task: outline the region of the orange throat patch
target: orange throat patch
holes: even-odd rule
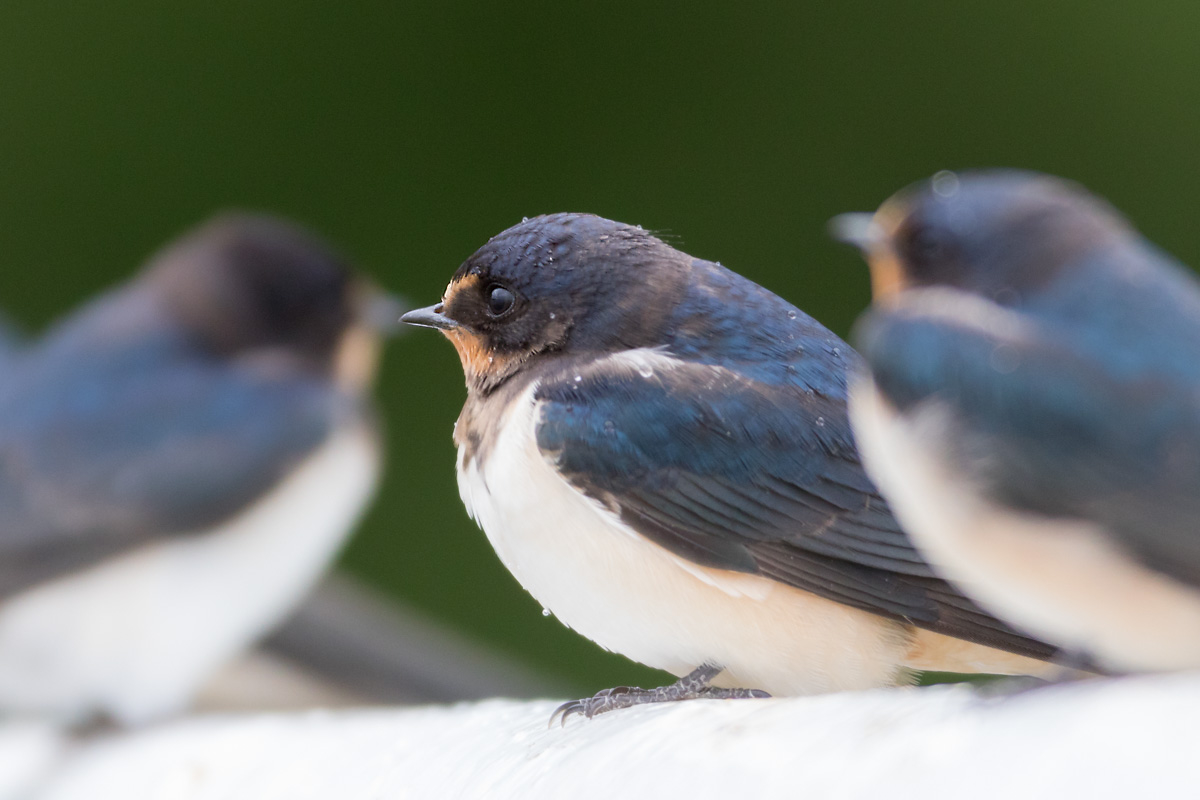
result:
[[[902,266],[890,249],[880,248],[878,252],[872,252],[868,259],[871,281],[872,297],[877,302],[888,302],[892,300],[907,287]]]
[[[884,235],[870,247],[867,257],[870,274],[873,299],[877,302],[888,303],[910,286],[904,268],[892,246],[892,242],[907,213],[906,204],[901,194],[886,201],[875,214],[873,223]]]
[[[500,355],[489,347],[483,337],[464,328],[442,331],[454,346],[461,362],[468,387],[484,388],[499,382],[517,366],[519,359],[516,355]]]

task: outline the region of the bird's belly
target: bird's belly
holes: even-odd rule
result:
[[[1107,667],[1120,670],[1164,670],[1200,667],[1200,592],[1142,567],[1119,551],[1102,529],[1088,521],[1050,519],[998,507],[938,455],[936,429],[945,429],[944,413],[932,405],[914,416],[898,414],[866,379],[859,380],[851,390],[851,416],[864,462],[903,525],[930,560],[984,607],[1013,624],[1054,644],[1092,656]]]
[[[0,606],[0,709],[52,713],[64,718],[79,718],[100,710],[126,722],[139,722],[180,710],[209,673],[283,618],[317,579],[351,529],[371,493],[378,471],[378,454],[373,438],[362,429],[337,434],[263,499],[218,529],[157,542],[79,573],[19,594]]]
[[[622,525],[617,517],[569,485],[537,449],[533,432],[537,412],[530,396],[525,396],[507,417],[481,472],[475,460],[466,463],[460,450],[459,484],[464,503],[485,532],[502,561],[533,597],[565,624],[605,648],[645,664],[682,676],[705,662],[726,667],[716,683],[763,689],[774,694],[791,695],[890,685],[908,674],[901,667],[911,633],[903,626],[761,577],[698,566],[665,550]]]

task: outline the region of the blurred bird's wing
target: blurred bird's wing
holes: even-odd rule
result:
[[[1200,585],[1200,368],[1192,379],[1175,368],[1140,367],[1108,348],[1071,338],[1072,332],[995,306],[976,315],[933,313],[927,307],[873,312],[860,323],[858,336],[878,391],[902,414],[933,407],[944,419],[939,445],[952,470],[996,503],[1042,516],[1095,522],[1145,565],[1193,585]]]
[[[14,376],[0,398],[0,598],[164,536],[204,531],[245,508],[285,477],[329,435],[341,399],[312,379],[258,373],[189,359],[147,368],[135,358],[79,363],[76,368]]]
[[[609,359],[541,384],[534,397],[543,405],[537,445],[569,483],[614,512],[636,531],[675,553],[702,565],[760,574],[841,603],[955,637],[1036,657],[1049,657],[1054,649],[1012,631],[937,577],[917,553],[862,470],[852,439],[843,396],[830,397],[795,386],[764,383],[727,368],[671,359],[660,369],[638,371],[617,359]]]

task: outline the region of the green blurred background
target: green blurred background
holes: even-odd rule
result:
[[[1200,7],[1191,2],[906,2],[686,3],[439,3],[263,1],[73,3],[7,0],[0,10],[0,304],[34,330],[130,272],[151,250],[217,209],[231,206],[270,210],[296,218],[328,236],[384,283],[422,304],[436,300],[454,268],[490,236],[529,215],[564,210],[589,211],[668,233],[677,247],[733,267],[801,306],[843,335],[868,298],[866,272],[856,257],[825,239],[823,222],[838,211],[871,209],[901,185],[943,169],[1009,164],[1079,179],[1123,208],[1147,234],[1189,263],[1200,263],[1193,191],[1200,168]],[[371,583],[557,676],[580,692],[663,677],[607,653],[548,618],[504,570],[456,497],[450,430],[465,394],[457,360],[447,342],[429,332],[414,332],[388,352],[380,395],[389,426],[390,462],[379,500],[344,557],[344,565]]]

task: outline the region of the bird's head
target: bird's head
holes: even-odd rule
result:
[[[843,214],[830,222],[833,236],[859,247],[870,265],[874,301],[887,304],[909,289],[944,286],[975,293],[1004,304],[1013,303],[1054,279],[1063,270],[1082,262],[1089,253],[1131,236],[1131,228],[1113,208],[1075,184],[1043,174],[1012,170],[961,173],[942,172],[891,197],[874,213]]]
[[[692,259],[637,227],[586,214],[559,213],[530,219],[497,235],[465,261],[455,273],[438,304],[406,313],[402,322],[439,329],[451,340],[460,356],[469,388],[487,393],[536,360],[560,354],[601,354],[660,344],[664,320],[686,289]]]
[[[220,215],[175,241],[152,259],[147,269],[147,278],[182,325],[208,350],[228,359],[279,355],[321,374],[330,375],[348,387],[361,388],[370,382],[376,367],[381,336],[395,330],[404,307],[355,274],[348,263],[323,241],[296,225],[268,216],[239,213]]]

